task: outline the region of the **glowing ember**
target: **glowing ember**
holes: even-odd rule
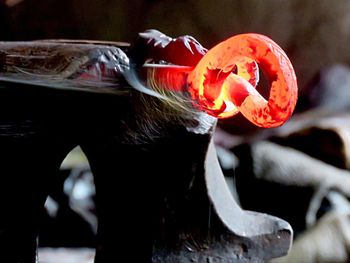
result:
[[[267,37],[259,34],[241,34],[233,37],[219,44],[208,51],[188,77],[189,91],[194,99],[199,102],[199,106],[209,114],[219,118],[225,118],[230,117],[240,112],[250,121],[258,126],[265,127],[274,127],[282,125],[291,115],[295,107],[297,99],[297,86],[296,77],[290,61],[285,53],[277,44]],[[270,94],[268,101],[263,98],[255,88],[258,82],[259,77],[259,73],[258,64],[266,76],[271,85]]]

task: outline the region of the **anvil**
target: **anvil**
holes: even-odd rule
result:
[[[88,76],[75,88],[69,88],[74,80],[47,85],[45,79],[37,78],[35,70],[29,75],[30,81],[20,78],[14,82],[11,67],[1,65],[8,43],[0,43],[0,167],[0,262],[34,263],[36,259],[36,247],[41,211],[50,189],[50,178],[56,176],[61,163],[70,150],[79,144],[88,158],[94,176],[97,198],[98,228],[98,243],[96,249],[95,263],[127,262],[263,262],[271,258],[282,256],[288,252],[292,239],[292,229],[288,223],[278,218],[265,214],[242,210],[229,191],[219,164],[212,139],[217,120],[204,112],[197,112],[190,117],[157,114],[152,107],[159,107],[159,99],[131,88],[121,72],[125,61],[124,53],[128,55],[128,46],[120,43],[87,43],[58,41],[39,46],[36,42],[18,43],[14,46],[21,52],[34,56],[44,45],[54,55],[44,61],[37,57],[36,65],[52,70],[65,63],[70,62],[61,73],[71,77],[90,72],[80,72],[81,65],[90,65],[89,70],[95,70],[94,65],[108,65],[108,55],[120,62],[113,67],[117,92],[99,92],[109,90],[102,81],[100,87],[91,87]],[[70,58],[77,53],[81,60]],[[17,58],[13,58],[20,73]]]

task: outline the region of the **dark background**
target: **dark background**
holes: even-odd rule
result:
[[[94,39],[120,41],[132,41],[138,32],[151,28],[157,29],[171,36],[192,35],[208,48],[233,35],[246,32],[255,32],[267,35],[281,45],[291,59],[296,70],[300,88],[304,88],[318,71],[336,62],[348,63],[350,59],[350,53],[348,47],[350,40],[350,1],[346,0],[331,1],[327,0],[251,0],[247,1],[231,0],[212,1],[208,0],[130,0],[119,1],[104,0],[25,0],[11,8],[2,7],[0,13],[0,40],[26,40],[52,38]]]

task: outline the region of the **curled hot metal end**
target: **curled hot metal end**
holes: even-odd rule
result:
[[[198,102],[198,106],[209,114],[219,118],[225,118],[230,117],[240,112],[250,121],[258,126],[266,128],[280,126],[290,117],[294,110],[297,99],[297,83],[295,73],[291,63],[284,51],[273,41],[269,38],[265,36],[257,34],[241,34],[227,39],[208,51],[199,62],[192,72],[188,76],[189,91],[193,99]],[[260,66],[270,84],[270,93],[268,101],[255,89],[259,78],[259,70],[258,66]]]

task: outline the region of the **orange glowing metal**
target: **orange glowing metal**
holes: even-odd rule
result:
[[[195,67],[169,67],[160,65],[151,67],[149,79],[172,91],[187,92],[191,95],[195,105],[209,114],[218,118],[228,118],[240,112],[250,121],[258,126],[268,128],[282,125],[293,113],[297,99],[297,83],[295,73],[290,61],[282,49],[268,37],[257,34],[241,34],[227,39],[208,51],[199,61]],[[259,81],[259,65],[270,84],[270,91],[268,101],[255,89]],[[174,52],[170,52],[170,56],[174,56]]]
[[[209,50],[189,75],[187,79],[189,87],[189,91],[194,100],[198,102],[200,107],[211,115],[220,118],[225,118],[230,117],[240,112],[250,121],[258,126],[268,128],[282,125],[291,115],[295,107],[297,99],[297,83],[295,73],[290,61],[282,49],[273,41],[269,38],[265,36],[257,34],[243,34],[232,37]],[[258,64],[266,76],[271,85],[270,94],[268,101],[263,98],[255,88],[258,82],[259,77],[259,73]]]

